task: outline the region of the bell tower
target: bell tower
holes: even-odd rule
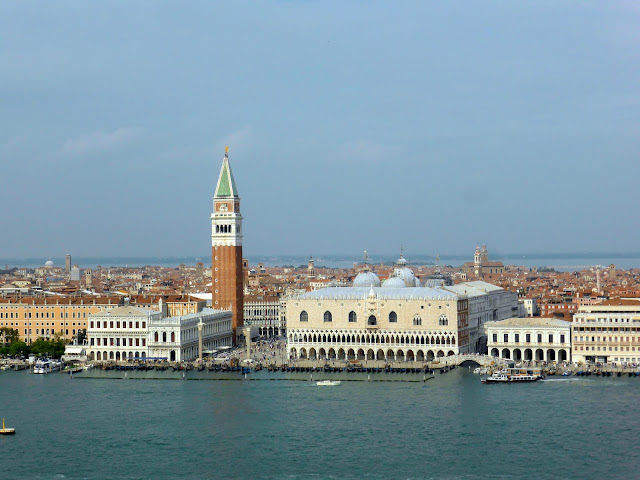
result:
[[[225,152],[213,200],[213,211],[211,215],[212,235],[212,307],[216,309],[231,309],[233,314],[232,320],[233,336],[234,344],[237,339],[237,329],[242,327],[243,321],[244,292],[242,258],[242,216],[240,212],[240,199],[228,158],[228,147],[225,147]]]

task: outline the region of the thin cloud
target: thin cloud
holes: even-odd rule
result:
[[[131,127],[123,127],[112,131],[96,131],[66,140],[61,149],[60,154],[64,156],[74,157],[75,156],[96,154],[111,151],[122,147],[131,143],[140,133],[139,129]]]
[[[389,146],[374,142],[365,140],[358,140],[347,143],[342,149],[340,157],[344,160],[355,163],[380,163],[388,160],[394,153],[394,149]]]

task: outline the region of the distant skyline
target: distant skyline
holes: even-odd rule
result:
[[[2,221],[0,258],[135,256],[182,256],[209,251],[211,201],[226,144],[242,203],[245,256],[302,255],[317,252],[399,252],[401,244],[409,255],[472,255],[476,244],[487,244],[490,256],[520,252],[639,252],[640,223],[637,218],[640,130],[640,5],[633,1],[547,1],[534,2],[312,2],[58,2],[5,2],[0,4],[1,64],[0,152]]]

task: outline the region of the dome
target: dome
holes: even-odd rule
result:
[[[45,267],[52,267],[54,266],[54,262],[50,259],[47,259],[49,260],[45,263]]]
[[[405,258],[401,255],[399,259],[397,260],[396,265],[401,266],[405,266],[406,264],[407,263]]]
[[[412,270],[407,267],[404,267],[395,269],[395,275],[399,278],[404,282],[406,286],[415,286],[415,282],[416,278]]]
[[[380,287],[380,281],[377,275],[370,271],[365,271],[367,272],[362,272],[357,275],[353,282],[354,287]]]
[[[405,282],[401,279],[397,277],[391,277],[389,278],[383,282],[382,286],[386,288],[404,288],[406,287]]]

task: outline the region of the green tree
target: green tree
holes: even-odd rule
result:
[[[8,327],[1,327],[0,329],[1,335],[5,337],[5,342],[9,343],[13,343],[14,342],[19,341],[19,332],[17,329],[13,329]]]
[[[78,332],[77,337],[77,341],[78,345],[83,345],[87,338],[87,330],[85,329],[79,329]]]
[[[9,349],[9,354],[14,356],[19,355],[27,356],[30,350],[28,345],[22,341],[15,341],[10,344]]]

